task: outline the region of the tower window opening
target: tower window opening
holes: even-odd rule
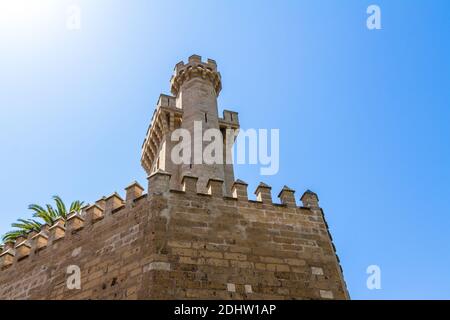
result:
[[[205,113],[204,117],[205,115],[205,122],[208,122],[207,115],[207,113]]]

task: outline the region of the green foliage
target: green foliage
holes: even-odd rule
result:
[[[7,242],[12,241],[14,242],[19,236],[25,236],[26,232],[22,230],[14,230],[6,233],[2,238],[3,242]]]
[[[84,202],[77,200],[72,202],[67,212],[66,206],[60,197],[56,195],[52,197],[56,204],[56,209],[49,204],[45,204],[45,208],[36,204],[30,204],[28,208],[33,212],[33,217],[40,219],[42,222],[32,219],[19,219],[10,226],[17,229],[7,232],[2,238],[3,242],[14,241],[20,236],[26,236],[29,232],[34,231],[38,232],[43,224],[51,225],[59,218],[67,219],[68,215],[73,212],[79,212],[83,206]]]

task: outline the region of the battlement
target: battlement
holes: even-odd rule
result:
[[[30,232],[27,237],[18,237],[15,242],[8,242],[4,244],[4,248],[0,255],[0,270],[6,269],[14,263],[27,257],[33,253],[42,250],[63,239],[80,231],[89,225],[97,223],[105,218],[127,208],[132,207],[138,202],[148,197],[144,192],[144,188],[135,181],[125,188],[126,194],[125,201],[116,191],[107,197],[103,196],[92,205],[85,206],[81,212],[75,212],[68,216],[67,220],[58,219],[50,226],[44,224],[39,232]],[[160,170],[148,177],[149,183],[149,194],[163,194],[167,192],[179,194],[195,194],[200,197],[221,198],[225,201],[247,201],[248,205],[257,204],[272,205],[293,208],[297,207],[294,195],[295,191],[285,185],[278,195],[280,202],[276,203],[272,202],[271,187],[263,183],[259,184],[255,190],[256,200],[249,200],[247,190],[248,184],[238,179],[233,185],[232,192],[233,196],[227,196],[223,191],[223,181],[218,179],[210,179],[208,183],[208,193],[198,192],[197,184],[198,178],[194,176],[184,176],[180,188],[172,190],[169,186],[170,174]],[[302,197],[303,207],[299,209],[318,208],[318,201],[309,199],[306,195],[312,192],[308,190]]]
[[[241,180],[236,180],[232,187],[232,197],[223,193],[222,180],[209,179],[207,193],[198,192],[196,176],[184,175],[182,185],[176,190],[170,188],[170,173],[159,170],[148,177],[148,193],[144,194],[144,188],[135,182],[126,187],[125,200],[117,193],[99,199],[93,205],[85,206],[81,212],[71,214],[66,221],[59,219],[51,226],[44,225],[40,231],[18,239],[15,243],[6,243],[0,257],[0,298],[24,297],[35,298],[52,298],[50,291],[41,291],[33,286],[33,290],[15,292],[12,287],[19,286],[17,280],[27,276],[27,272],[46,276],[47,286],[55,286],[55,281],[43,271],[76,262],[87,273],[83,278],[89,289],[93,271],[89,265],[106,261],[106,256],[120,264],[114,257],[133,256],[132,252],[141,252],[143,256],[134,262],[136,270],[132,273],[142,275],[154,268],[158,278],[163,271],[170,272],[194,265],[203,266],[208,270],[227,268],[232,264],[238,273],[222,283],[226,289],[228,281],[252,283],[254,293],[243,296],[223,290],[218,297],[228,297],[280,298],[284,294],[288,296],[324,298],[331,296],[335,298],[347,298],[347,293],[339,288],[336,283],[343,282],[340,269],[334,270],[330,261],[338,261],[317,196],[309,190],[302,195],[302,206],[298,206],[294,195],[295,191],[285,185],[278,194],[279,202],[272,201],[271,187],[261,182],[255,190],[256,201],[248,198],[248,184]],[[274,276],[280,272],[296,274],[319,269],[329,277],[337,277],[335,281],[325,285],[322,280],[317,283],[318,288],[304,291],[294,287],[269,294],[271,289],[262,289],[257,286],[258,278],[248,278],[251,271]],[[193,250],[194,243],[205,241],[205,246],[215,250],[195,253],[189,258],[184,255]],[[173,297],[168,291],[162,296],[155,292],[161,289],[158,285],[154,292],[146,298],[164,298]],[[87,250],[85,258],[75,259],[77,251]],[[198,294],[198,298],[206,298],[206,290],[202,293],[195,290],[189,294]],[[64,289],[60,297],[69,297],[74,293]],[[175,297],[186,298],[186,292]],[[145,234],[154,235],[144,241]],[[223,269],[223,277],[230,272]],[[210,232],[214,235],[213,239],[208,239]],[[113,271],[109,277],[114,277],[117,273]],[[217,283],[213,291],[218,294]],[[101,273],[104,279],[108,273]],[[83,291],[85,295],[94,295]]]
[[[202,57],[198,55],[194,54],[188,58],[188,63],[185,64],[182,60],[175,65],[174,70],[174,75],[176,75],[182,70],[186,67],[189,66],[200,64],[204,65],[209,68],[213,71],[217,71],[217,64],[215,60],[211,59],[208,58],[206,61],[202,61]]]
[[[211,177],[219,178],[224,180],[224,190],[230,191],[234,178],[234,170],[232,165],[227,164],[227,160],[218,161],[214,164],[199,163],[193,159],[180,161],[172,159],[174,153],[180,146],[180,137],[171,135],[178,129],[182,129],[190,134],[191,139],[198,141],[204,137],[193,131],[195,127],[201,127],[202,134],[211,129],[215,129],[223,135],[223,148],[225,157],[229,157],[232,145],[235,141],[239,126],[238,112],[224,110],[222,119],[218,114],[217,96],[221,88],[221,81],[216,62],[210,59],[203,61],[199,55],[191,55],[187,63],[179,62],[175,67],[173,76],[171,80],[171,91],[174,96],[160,95],[158,102],[142,146],[141,163],[148,176],[160,169],[170,172],[172,176],[172,187],[176,187],[180,182],[183,175],[190,172],[196,174],[199,178],[201,191],[205,191],[207,179]],[[182,143],[186,143],[184,134]],[[233,134],[229,135],[230,130],[234,130]]]
[[[157,108],[162,107],[172,108],[176,108],[176,99],[175,97],[163,94],[160,94],[157,104]]]
[[[220,127],[226,128],[239,129],[240,126],[239,121],[238,112],[228,110],[224,110],[223,113],[223,117],[219,119],[219,123]]]
[[[157,105],[147,130],[146,136],[142,144],[141,163],[148,175],[153,171],[156,159],[157,159],[161,145],[164,141],[166,134],[172,131],[176,128],[180,127],[182,120],[183,110],[176,106],[176,98],[168,95],[161,94],[157,102]]]
[[[210,58],[204,63],[199,55],[192,55],[186,63],[181,62],[176,65],[171,82],[172,96],[160,94],[143,144],[141,162],[148,176],[147,190],[135,181],[126,187],[124,197],[115,192],[83,207],[79,212],[72,212],[66,219],[60,218],[48,225],[4,245],[0,252],[0,299],[340,299],[347,299],[348,295],[339,262],[317,194],[309,190],[302,194],[300,207],[295,197],[295,191],[285,185],[278,194],[279,201],[273,201],[272,187],[262,182],[254,190],[255,200],[248,198],[248,183],[234,178],[233,166],[229,164],[176,164],[170,157],[175,144],[170,135],[179,127],[193,133],[198,121],[204,129],[239,129],[238,113],[224,109],[222,118],[218,117],[217,98],[222,86],[216,63]],[[67,282],[68,271],[73,267],[80,269],[80,288],[73,289]],[[227,134],[223,142],[226,147],[230,141]]]
[[[203,63],[201,56],[197,55],[193,55],[189,57],[187,64],[182,61],[176,64],[174,69],[174,73],[170,81],[171,83],[171,93],[176,96],[177,96],[180,89],[184,82],[197,77],[202,79],[211,81],[212,84],[215,90],[216,96],[218,96],[222,88],[221,78],[220,74],[217,70],[217,65],[215,61],[211,59],[207,59],[207,61]]]

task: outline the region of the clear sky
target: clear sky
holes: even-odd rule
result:
[[[272,186],[275,197],[284,184],[296,190],[297,200],[307,188],[317,192],[329,223],[352,299],[450,298],[450,34],[450,1],[383,1],[379,0],[313,1],[148,1],[91,0],[51,1],[0,0],[0,194],[1,204],[0,233],[6,232],[11,222],[20,217],[29,217],[28,204],[49,202],[56,193],[68,202],[77,199],[92,203],[101,196],[117,191],[123,195],[123,188],[135,179],[146,186],[146,176],[140,165],[140,149],[159,94],[169,92],[169,81],[174,65],[194,53],[215,59],[222,74],[223,90],[219,98],[219,107],[238,111],[242,128],[280,128],[280,171],[276,176],[260,177],[258,166],[237,166],[235,175],[249,183],[249,191],[253,191],[261,180]],[[381,7],[382,30],[367,30],[366,9],[372,3]],[[367,290],[366,267],[377,264],[381,269],[381,290]],[[81,30],[69,30],[66,26],[68,5],[77,5],[81,10]]]

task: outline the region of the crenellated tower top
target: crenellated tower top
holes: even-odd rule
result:
[[[221,76],[214,60],[210,59],[203,61],[200,55],[190,55],[187,63],[181,62],[176,64],[170,82],[170,86],[173,96],[161,95],[159,100],[142,148],[142,165],[149,175],[160,169],[168,172],[172,175],[171,182],[174,188],[178,187],[184,175],[196,175],[199,179],[199,187],[203,192],[207,192],[207,183],[210,178],[224,180],[224,189],[229,195],[234,181],[233,163],[227,163],[236,135],[228,135],[229,131],[237,132],[239,128],[239,121],[237,112],[223,110],[223,117],[219,116],[217,98],[222,88]],[[203,152],[212,141],[203,138],[206,131],[218,133],[222,136],[216,140],[224,142],[218,153],[223,155],[222,159],[213,163],[204,161]],[[182,129],[189,134],[190,141],[183,139],[183,144],[191,146],[186,152],[187,156],[181,162],[173,159],[173,150],[179,153],[179,140],[171,135],[178,129]]]
[[[186,64],[182,61],[176,64],[173,75],[170,82],[171,84],[171,93],[176,96],[178,95],[180,89],[184,82],[193,78],[198,77],[210,80],[215,90],[216,96],[217,97],[222,89],[221,76],[217,69],[217,65],[215,61],[211,59],[207,59],[206,63],[201,61],[201,56],[197,55],[191,55],[188,60],[188,63]]]

